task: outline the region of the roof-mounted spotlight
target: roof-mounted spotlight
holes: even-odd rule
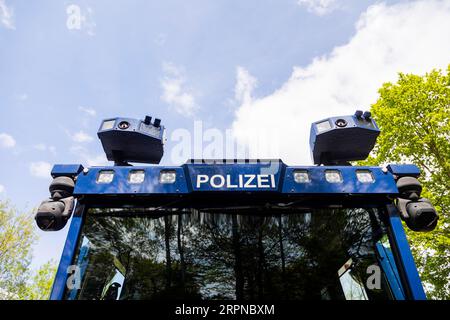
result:
[[[370,121],[371,119],[371,112],[367,111],[365,111],[363,115],[363,117],[366,121]]]
[[[150,125],[151,123],[152,117],[150,116],[146,116],[144,120],[144,122],[146,125]]]
[[[334,165],[349,165],[349,161],[363,160],[367,158],[370,152],[373,148],[380,131],[375,122],[371,117],[370,112],[356,111],[354,115],[350,116],[334,117],[319,121],[312,124],[310,138],[310,146],[313,160],[315,164]]]
[[[152,117],[146,116],[144,120],[140,120],[127,118],[119,118],[107,119],[103,121],[98,132],[98,136],[101,141],[103,148],[108,160],[115,162],[115,165],[128,165],[128,162],[158,164],[163,156],[164,134],[165,128],[160,124],[161,120],[156,118],[152,124]]]

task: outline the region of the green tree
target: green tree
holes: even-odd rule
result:
[[[48,300],[50,295],[52,285],[56,272],[56,263],[53,261],[49,261],[41,266],[32,276],[21,298],[25,300]]]
[[[50,262],[44,265],[36,272],[30,271],[30,265],[32,258],[32,245],[36,242],[37,238],[34,227],[34,219],[29,214],[19,213],[6,201],[0,201],[0,299],[10,300],[11,299],[44,299],[48,297],[55,272],[55,262]]]
[[[372,155],[366,163],[377,165],[396,162],[405,163],[413,163],[421,167],[422,173],[420,180],[424,188],[422,195],[430,199],[438,211],[440,216],[439,224],[433,232],[427,233],[408,232],[414,255],[429,297],[439,299],[450,299],[450,236],[449,229],[450,217],[449,213],[450,205],[450,64],[445,74],[439,70],[433,70],[423,76],[400,73],[397,83],[385,83],[379,91],[380,97],[371,109],[373,116],[382,131]]]

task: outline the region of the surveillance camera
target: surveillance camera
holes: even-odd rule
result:
[[[426,232],[434,230],[437,224],[439,217],[435,209],[429,200],[424,198],[416,200],[398,199],[397,205],[401,211],[402,217],[406,224],[411,230],[415,231]]]
[[[40,229],[44,231],[57,231],[62,229],[66,224],[72,212],[74,199],[73,197],[69,197],[55,201],[51,199],[42,202],[37,211],[35,218],[37,224]]]
[[[314,164],[321,165],[350,165],[349,161],[365,160],[373,148],[380,131],[375,122],[372,118],[362,118],[368,114],[360,111],[356,111],[354,115],[346,116],[333,117],[314,122],[311,127],[310,136],[310,147]]]
[[[164,152],[164,136],[165,128],[161,124],[161,120],[157,118],[151,123],[152,117],[146,116],[144,120],[133,119],[129,118],[119,118],[107,119],[103,121],[97,135],[101,141],[105,153],[108,160],[114,161],[116,165],[125,166],[130,162],[158,164],[161,160]]]

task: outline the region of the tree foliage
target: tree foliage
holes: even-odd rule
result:
[[[439,70],[433,70],[423,76],[400,73],[397,83],[384,83],[379,92],[380,96],[377,102],[372,106],[371,111],[381,130],[374,152],[367,162],[371,164],[379,165],[396,162],[405,163],[414,163],[422,169],[421,182],[424,188],[422,195],[430,199],[440,214],[440,220],[437,228],[431,233],[418,233],[408,232],[417,264],[428,294],[430,298],[450,299],[450,238],[449,227],[450,217],[449,213],[450,205],[450,64],[445,74]]]
[[[50,294],[52,285],[56,272],[56,263],[53,261],[49,261],[41,266],[31,277],[29,282],[21,298],[25,300],[45,300],[49,299]]]
[[[34,221],[29,214],[19,213],[5,201],[0,201],[0,299],[10,300],[11,299],[44,299],[48,298],[55,271],[55,262],[48,262],[35,272],[29,269],[32,258],[32,245],[36,242],[37,238],[34,228]]]

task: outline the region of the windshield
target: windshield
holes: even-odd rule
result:
[[[72,289],[66,291],[65,299],[304,299],[393,299],[393,289],[399,289],[398,275],[393,263],[387,267],[380,260],[380,248],[389,251],[385,227],[380,218],[380,211],[376,209],[351,208],[305,209],[238,209],[218,211],[173,208],[161,210],[149,209],[106,209],[90,208],[87,213],[75,258],[75,269],[78,281]],[[394,275],[389,281],[388,274]]]

